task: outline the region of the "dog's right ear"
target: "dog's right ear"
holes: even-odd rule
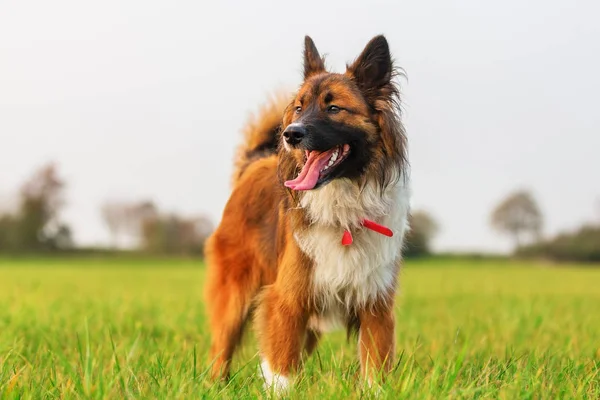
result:
[[[315,73],[325,72],[325,67],[324,62],[317,49],[313,41],[309,36],[305,36],[304,61],[304,79],[306,79],[312,75],[317,74]]]

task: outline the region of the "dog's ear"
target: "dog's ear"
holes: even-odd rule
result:
[[[390,83],[392,76],[393,66],[388,43],[383,35],[378,35],[371,40],[366,46],[361,54],[352,64],[347,66],[347,71],[354,79],[361,90],[368,92],[379,89]]]
[[[325,68],[324,62],[317,49],[313,41],[309,36],[305,36],[304,59],[304,79],[306,79],[315,73],[324,72]]]

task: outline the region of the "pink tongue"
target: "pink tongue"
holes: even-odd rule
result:
[[[325,165],[329,160],[334,149],[321,153],[315,151],[311,151],[309,154],[306,162],[297,178],[293,180],[287,181],[283,185],[294,190],[310,190],[314,188],[318,180],[320,172]]]

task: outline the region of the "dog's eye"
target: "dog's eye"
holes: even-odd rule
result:
[[[327,108],[327,112],[331,114],[335,114],[340,112],[341,109],[337,106],[333,105],[331,105]]]
[[[298,114],[302,111],[302,107],[301,106],[297,106],[296,108],[295,106],[295,110],[296,114]]]

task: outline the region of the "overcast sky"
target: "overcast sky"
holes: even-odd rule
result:
[[[87,244],[107,242],[108,235],[98,212],[105,199],[153,198],[162,209],[191,214],[205,211],[217,222],[228,197],[232,155],[247,116],[273,91],[280,88],[294,89],[300,82],[303,35],[311,34],[322,54],[328,53],[328,65],[339,71],[359,53],[373,35],[386,34],[395,58],[408,75],[402,86],[414,191],[413,206],[430,211],[443,227],[436,241],[437,249],[504,250],[508,242],[489,229],[488,216],[493,205],[512,189],[531,188],[546,216],[545,234],[572,228],[596,215],[595,205],[600,195],[600,34],[600,4],[596,1],[483,1],[263,2],[141,1],[105,0],[100,2],[4,0],[0,2],[0,198],[7,199],[25,177],[43,163],[56,160],[68,184],[68,206],[64,215],[74,228],[77,241]]]

